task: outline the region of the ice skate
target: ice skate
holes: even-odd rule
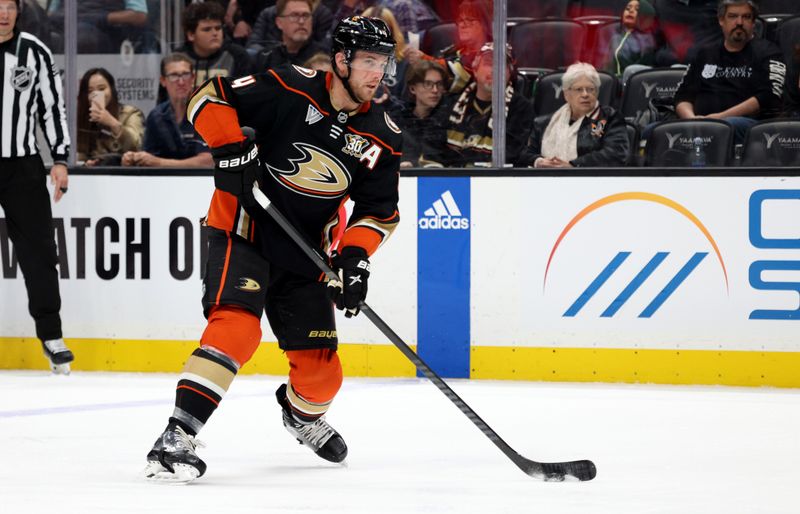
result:
[[[276,398],[282,409],[283,423],[288,432],[302,444],[308,447],[323,459],[336,463],[342,463],[348,454],[347,446],[339,433],[325,421],[324,416],[311,423],[301,423],[292,415],[286,395],[286,384],[282,384],[276,392]]]
[[[53,373],[67,375],[70,373],[70,364],[74,359],[74,355],[66,346],[62,338],[57,339],[42,341],[42,345],[44,353],[50,363],[50,367]]]
[[[189,435],[178,425],[170,423],[167,428],[155,442],[153,447],[147,455],[147,465],[144,471],[145,478],[151,481],[180,484],[191,482],[205,473],[206,465],[197,455],[194,449],[198,446],[205,446],[199,441]]]

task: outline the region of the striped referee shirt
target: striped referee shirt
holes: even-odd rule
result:
[[[70,145],[61,79],[55,67],[51,51],[37,37],[25,32],[18,32],[10,40],[0,44],[0,159],[35,155],[39,153],[36,141],[35,125],[39,122],[50,148],[54,162],[66,162]]]

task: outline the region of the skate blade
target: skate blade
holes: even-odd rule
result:
[[[173,465],[174,472],[171,472],[165,468],[158,462],[150,461],[146,467],[143,473],[145,479],[150,482],[171,485],[181,485],[190,483],[200,475],[199,471],[194,467],[182,464],[177,464]]]
[[[52,364],[51,362],[50,366],[51,370],[54,375],[69,375],[71,371],[69,363],[59,364]]]

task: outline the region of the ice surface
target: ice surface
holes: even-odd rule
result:
[[[185,514],[270,513],[412,513],[751,514],[797,514],[800,473],[800,390],[471,381],[448,381],[458,394],[520,454],[539,461],[590,458],[598,465],[598,477],[592,482],[543,483],[524,475],[426,379],[347,379],[329,414],[329,422],[343,434],[351,450],[345,467],[326,463],[295,442],[283,428],[273,393],[283,378],[270,376],[238,376],[226,397],[199,437],[208,445],[198,451],[209,467],[205,476],[186,486],[153,485],[140,478],[147,452],[171,413],[176,375],[88,373],[76,372],[65,378],[41,372],[0,371],[0,513],[129,513],[160,512]]]

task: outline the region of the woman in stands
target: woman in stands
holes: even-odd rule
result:
[[[653,66],[655,58],[656,40],[654,35],[655,25],[655,10],[648,0],[629,0],[620,18],[619,28],[611,34],[609,40],[600,43],[599,48],[606,54],[601,57],[602,69],[616,75],[626,83],[629,76],[633,73]]]
[[[78,161],[85,161],[86,166],[101,165],[120,165],[121,155],[126,152],[140,150],[142,145],[144,130],[144,117],[142,111],[135,106],[119,104],[114,77],[104,68],[92,68],[85,73],[80,81],[78,101]]]
[[[588,63],[577,63],[568,67],[562,78],[563,91],[566,103],[553,114],[536,118],[527,147],[516,164],[522,167],[531,166],[538,168],[604,167],[624,166],[629,157],[630,145],[624,118],[612,108],[599,105],[598,96],[600,78],[595,68]]]

